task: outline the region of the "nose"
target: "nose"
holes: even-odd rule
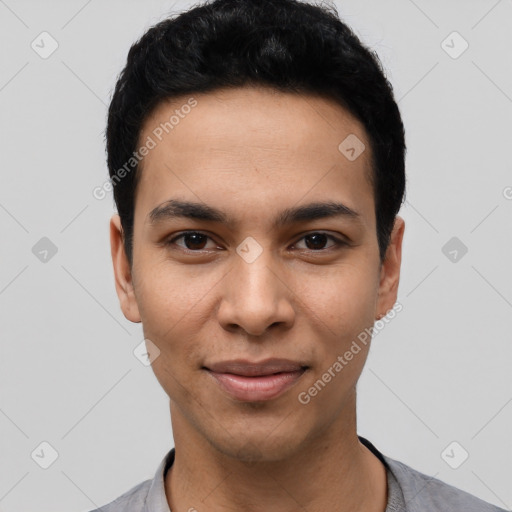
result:
[[[218,313],[218,319],[223,328],[231,332],[240,329],[253,336],[261,336],[269,329],[279,326],[283,329],[289,328],[293,325],[295,317],[295,311],[293,307],[293,292],[287,284],[284,273],[277,270],[278,266],[272,263],[272,258],[268,250],[264,250],[260,256],[253,262],[248,262],[236,255],[233,266],[223,281],[222,298]]]

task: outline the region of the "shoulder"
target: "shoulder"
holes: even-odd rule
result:
[[[448,509],[452,512],[506,512],[505,509],[497,507],[440,480],[422,473],[394,459],[384,456],[391,471],[400,485],[408,512],[444,512]]]
[[[129,512],[141,512],[147,497],[152,482],[151,478],[136,485],[111,502],[89,512],[122,512],[120,511]]]

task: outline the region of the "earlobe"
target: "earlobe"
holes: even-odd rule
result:
[[[124,247],[123,240],[124,236],[119,215],[115,213],[110,220],[110,236],[111,252],[115,281],[115,285],[121,308],[125,317],[132,322],[137,323],[141,322],[141,319],[138,306],[134,292],[132,273]]]
[[[386,255],[381,267],[377,309],[378,316],[385,316],[396,302],[397,298],[400,275],[403,237],[405,229],[405,221],[400,216],[396,216],[395,221]]]

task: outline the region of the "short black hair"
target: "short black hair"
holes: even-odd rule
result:
[[[271,87],[280,91],[318,95],[334,100],[346,109],[363,124],[370,140],[372,167],[371,182],[374,194],[378,244],[381,264],[384,259],[396,216],[405,197],[405,133],[398,106],[394,99],[392,87],[385,75],[377,54],[363,45],[349,27],[341,21],[334,5],[319,5],[293,0],[215,0],[203,3],[154,25],[130,48],[125,66],[118,78],[109,108],[106,135],[107,161],[118,213],[121,219],[124,246],[129,263],[133,264],[133,233],[135,196],[141,169],[135,156],[144,122],[152,111],[163,101],[188,94],[210,92],[220,88],[254,85]]]

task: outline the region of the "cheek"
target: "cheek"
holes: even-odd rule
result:
[[[159,349],[159,354],[152,364],[153,371],[159,382],[169,395],[187,395],[190,384],[189,380],[195,378],[190,369],[200,364],[200,341],[205,339],[200,332],[204,323],[205,307],[208,303],[208,290],[214,291],[215,279],[189,277],[184,270],[154,266],[144,273],[144,278],[139,280],[136,290],[137,299],[145,337],[153,342]],[[209,339],[209,346],[214,347],[213,343]]]
[[[360,375],[368,354],[371,340],[368,329],[373,325],[376,296],[378,291],[370,269],[346,265],[333,272],[327,278],[313,281],[303,289],[302,299],[304,303],[303,309],[316,339],[312,346],[315,371],[305,383],[303,391],[310,389],[314,393],[322,388],[321,397],[315,401],[315,407],[331,402],[339,405],[340,401],[355,385]],[[324,386],[317,381],[324,378],[330,382]]]
[[[373,325],[374,305],[377,291],[372,281],[364,278],[364,272],[358,273],[354,271],[326,281],[324,288],[316,287],[314,292],[310,291],[305,302],[307,314],[316,338],[313,348],[315,366],[314,371],[301,387],[297,398],[301,404],[307,403],[316,411],[315,415],[319,418],[324,418],[347,403],[354,390],[367,358],[371,340],[369,328]]]
[[[316,315],[333,333],[345,338],[349,335],[356,334],[373,323],[374,308],[378,291],[375,278],[368,268],[345,267],[330,271],[324,278],[312,281],[303,289],[302,300],[312,315]]]
[[[188,267],[172,264],[165,262],[153,262],[145,266],[144,270],[139,274],[142,278],[138,279],[136,293],[143,324],[157,328],[164,333],[180,321],[186,319],[188,315],[200,310],[208,299],[209,292],[214,293],[216,284],[222,276],[219,272],[199,271]]]
[[[152,362],[152,369],[158,381],[169,397],[181,403],[186,403],[195,399],[192,391],[196,386],[197,377],[201,371],[200,366],[202,362],[201,355],[201,336],[199,331],[198,322],[193,315],[189,314],[183,318],[170,321],[170,317],[165,318],[147,319],[144,328],[144,336],[154,342],[160,351],[158,357]]]

